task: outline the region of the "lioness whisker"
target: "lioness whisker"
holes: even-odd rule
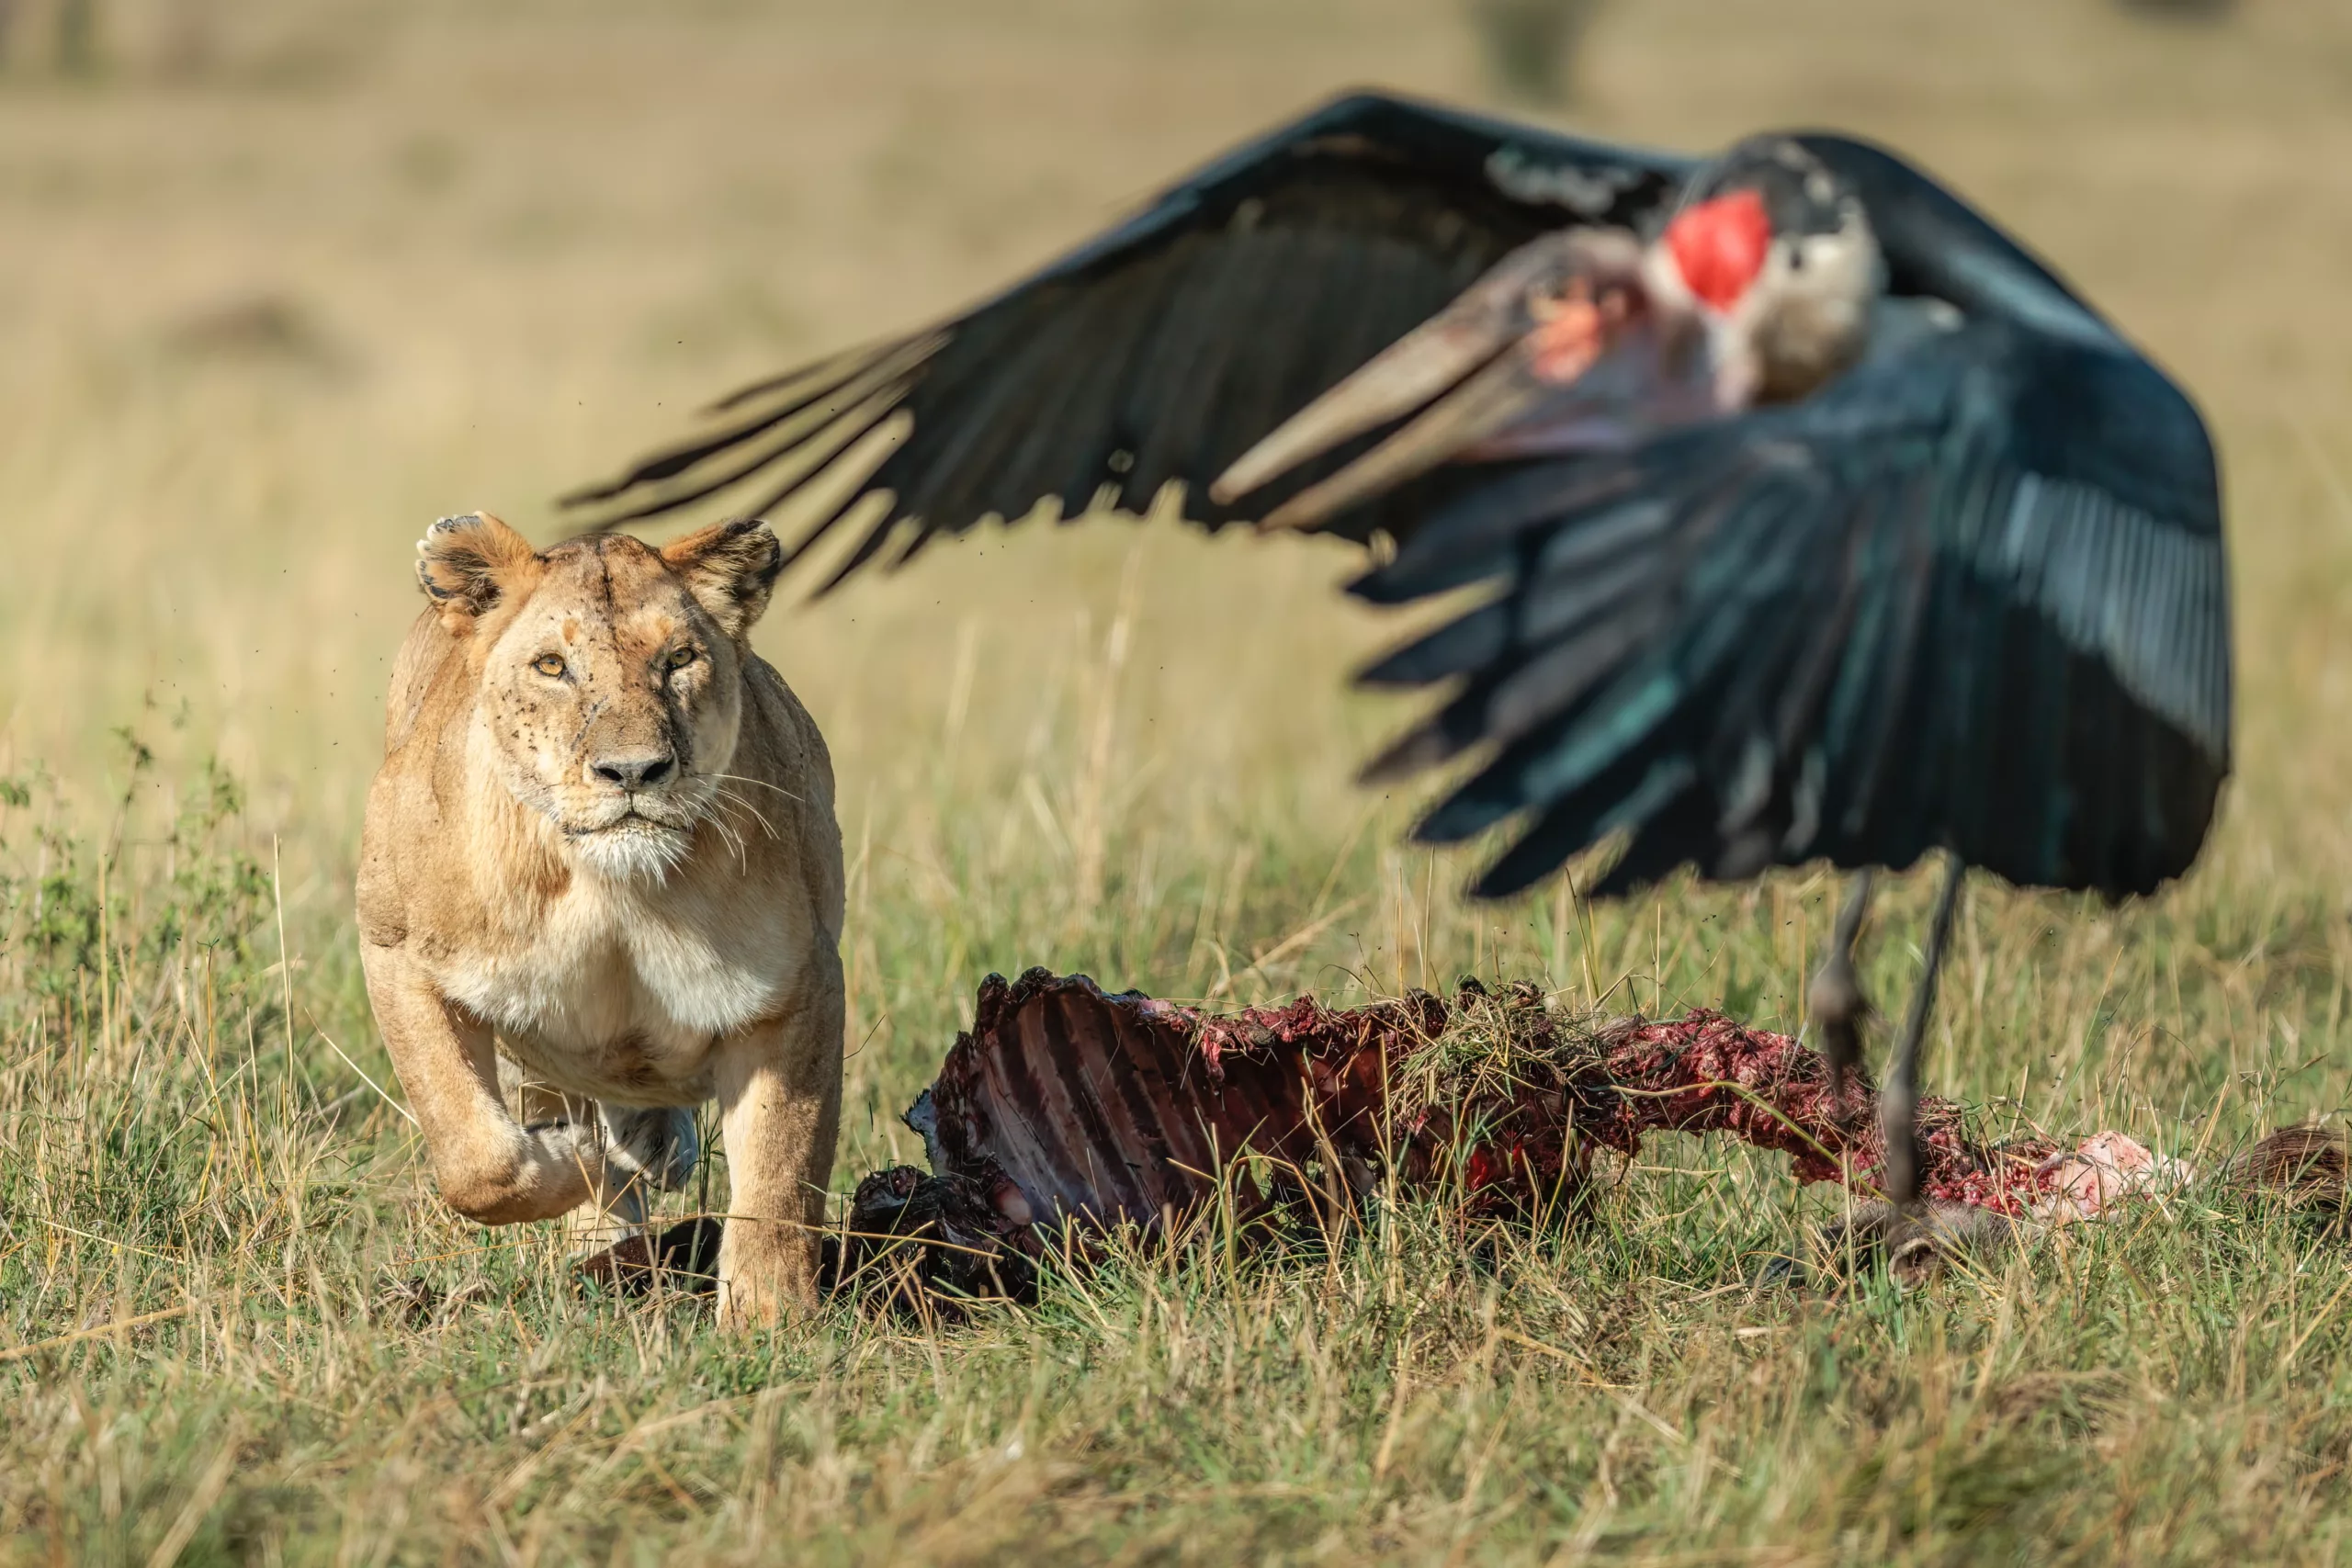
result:
[[[741,868],[748,869],[749,863],[747,847],[741,836],[718,815],[714,814],[708,819],[730,848],[733,857]]]
[[[709,773],[699,776],[751,784],[770,789],[799,804],[807,804],[804,797],[770,782],[725,773]]]
[[[714,786],[713,797],[726,804],[737,807],[747,812],[759,822],[766,836],[773,840],[781,836],[772,822],[745,798],[738,793],[720,786]]]

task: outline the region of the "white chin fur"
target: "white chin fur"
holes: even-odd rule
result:
[[[572,855],[586,871],[604,879],[616,882],[660,883],[687,857],[694,838],[690,830],[636,819],[597,831],[571,837],[569,841]]]

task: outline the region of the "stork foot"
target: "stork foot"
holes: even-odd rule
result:
[[[1833,1097],[1843,1116],[1861,1052],[1862,1029],[1873,1008],[1862,990],[1849,953],[1835,952],[1814,976],[1807,989],[1807,1014],[1818,1032],[1820,1047],[1831,1068]]]
[[[1862,1030],[1873,1009],[1861,988],[1853,953],[1871,897],[1874,877],[1871,867],[1857,871],[1834,929],[1828,955],[1809,984],[1807,994],[1807,1013],[1819,1036],[1820,1047],[1831,1066],[1833,1100],[1842,1120],[1849,1116],[1848,1098],[1860,1057]]]
[[[1920,1059],[1944,955],[1948,947],[1966,867],[1956,852],[1944,852],[1945,873],[1934,909],[1923,956],[1923,969],[1913,994],[1903,1033],[1891,1062],[1879,1106],[1884,1148],[1883,1184],[1888,1200],[1905,1209],[1917,1203],[1922,1161],[1917,1125]]]

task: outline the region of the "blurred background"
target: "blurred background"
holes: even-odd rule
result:
[[[96,822],[136,856],[208,756],[246,784],[248,843],[278,855],[299,962],[323,989],[319,1014],[365,1032],[349,964],[348,882],[390,656],[416,608],[412,543],[435,515],[480,506],[549,543],[564,531],[549,498],[663,438],[734,382],[945,311],[1053,254],[1224,146],[1344,86],[1368,83],[1521,111],[1593,134],[1700,151],[1763,126],[1838,126],[1885,139],[1939,173],[2048,256],[2201,399],[2222,442],[2232,508],[2242,682],[2240,765],[2217,844],[2164,928],[2211,962],[2188,1002],[2155,964],[2129,1006],[2095,984],[2146,931],[2134,912],[1984,896],[1960,1031],[2000,1028],[1986,991],[2079,1043],[2120,1010],[2133,1030],[2199,1031],[2198,1083],[2309,1051],[2341,1015],[2352,733],[2352,5],[2092,0],[0,0],[0,777],[28,782],[0,817]],[[986,970],[1043,963],[1182,996],[1396,986],[1482,967],[1633,982],[1641,1003],[1721,1002],[1791,1025],[1829,888],[1818,875],[1607,914],[1588,931],[1552,896],[1495,910],[1453,900],[1470,863],[1396,848],[1415,799],[1355,793],[1352,765],[1407,708],[1340,694],[1345,671],[1401,628],[1337,601],[1342,550],[1102,523],[986,536],[813,605],[784,594],[758,637],[831,737],[852,859],[854,1034],[899,1043],[852,1066],[869,1111],[902,1103]],[[2013,1087],[2020,1058],[1977,1053],[1958,1084]],[[1894,943],[1881,984],[1898,996],[1911,950]],[[18,832],[7,852],[21,879],[42,841]]]

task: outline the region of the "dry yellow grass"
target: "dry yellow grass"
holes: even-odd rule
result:
[[[1148,1269],[975,1334],[910,1337],[841,1320],[746,1359],[685,1317],[628,1318],[556,1290],[544,1239],[465,1233],[433,1209],[400,1123],[323,1042],[382,1076],[350,977],[349,870],[390,656],[414,607],[410,545],[434,515],[480,505],[552,539],[551,495],[651,442],[733,380],[944,310],[1049,254],[1216,148],[1347,84],[1475,98],[1476,54],[1456,7],[1429,0],[915,0],[223,6],[209,67],[160,70],[171,11],[123,9],[109,70],[87,83],[0,72],[0,776],[52,775],[59,805],[0,808],[0,872],[28,887],[43,811],[106,846],[128,776],[120,725],[162,753],[107,865],[145,923],[49,1004],[0,1007],[0,1347],[152,1312],[180,1315],[0,1363],[0,1549],[143,1558],[163,1545],[292,1556],[775,1554],[777,1532],[830,1559],[982,1560],[1049,1551],[1172,1560],[1460,1553],[1832,1560],[2332,1554],[2346,1537],[2342,1258],[2222,1217],[2083,1248],[1925,1304],[1873,1296],[1812,1314],[1741,1294],[1742,1254],[1787,1222],[1785,1172],[1709,1154],[1716,1176],[1638,1176],[1607,1247],[1474,1269],[1413,1225],[1329,1277],[1238,1280]],[[2220,1142],[2343,1101],[2352,632],[2352,8],[2253,2],[2225,28],[2135,26],[2100,0],[1617,0],[1592,33],[1579,129],[1695,149],[1766,124],[1837,124],[1903,146],[2025,234],[2199,394],[2221,437],[2232,507],[2241,675],[2240,770],[2206,863],[2165,905],[2117,911],[1980,886],[1971,898],[1931,1082],[2054,1122]],[[1459,904],[1465,863],[1396,849],[1413,801],[1354,794],[1352,763],[1404,710],[1340,693],[1345,671],[1397,629],[1338,601],[1339,551],[1103,524],[990,536],[770,619],[760,638],[831,737],[853,856],[853,1066],[844,1174],[913,1147],[894,1123],[985,971],[1043,963],[1187,997],[1396,987],[1477,968],[1791,1025],[1831,888],[1816,875],[1597,911]],[[282,862],[288,974],[265,918],[240,985],[261,1024],[193,1002],[185,953],[141,941],[172,902],[161,823],[215,751],[254,796],[220,840]],[[420,1330],[368,1314],[379,1278],[413,1271],[505,1292]],[[100,1197],[120,1160],[198,1127],[152,1176],[181,1230]],[[1920,889],[1892,900],[1871,969],[1886,1001],[1908,982]],[[256,1064],[232,1089],[158,1063],[198,1049]],[[19,919],[0,982],[38,978]]]

